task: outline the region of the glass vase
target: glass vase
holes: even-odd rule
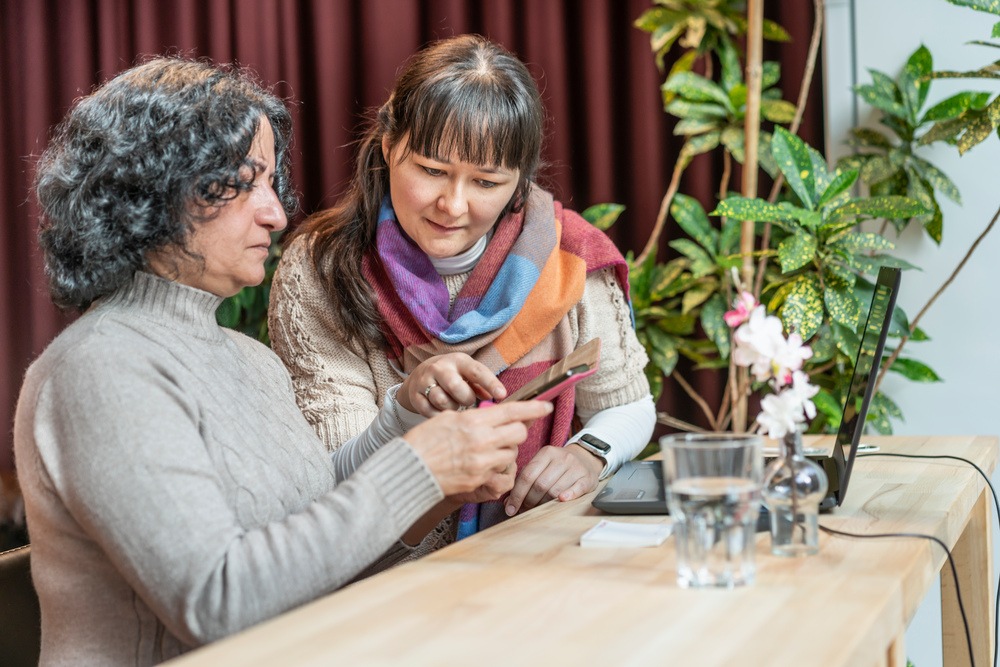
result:
[[[769,464],[765,472],[762,496],[770,514],[771,550],[774,555],[787,556],[802,556],[816,554],[819,548],[818,512],[820,503],[825,496],[828,485],[827,477],[822,467],[804,456],[801,431],[797,430],[785,435],[779,442],[779,456]]]

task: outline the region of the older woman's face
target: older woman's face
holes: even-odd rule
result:
[[[252,188],[224,204],[213,217],[203,222],[196,221],[186,248],[195,258],[178,249],[164,251],[157,257],[150,257],[150,265],[154,272],[166,278],[225,297],[232,296],[244,287],[261,284],[265,276],[264,262],[268,255],[272,232],[284,229],[288,221],[272,185],[276,166],[273,131],[268,120],[263,117],[248,156],[256,169]]]

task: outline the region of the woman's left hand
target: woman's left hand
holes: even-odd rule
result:
[[[520,472],[505,504],[505,510],[508,516],[512,516],[522,509],[529,509],[554,498],[563,501],[571,500],[594,490],[604,467],[604,461],[578,446],[571,444],[564,447],[544,446]]]

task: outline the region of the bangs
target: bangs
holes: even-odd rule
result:
[[[402,126],[410,128],[409,146],[411,150],[436,160],[448,160],[452,155],[463,161],[494,168],[517,169],[524,173],[533,173],[540,149],[539,121],[534,110],[524,103],[523,96],[506,90],[489,80],[459,82],[442,78],[431,82],[410,108],[411,118],[405,119]]]

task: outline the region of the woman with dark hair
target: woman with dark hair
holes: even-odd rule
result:
[[[429,550],[550,499],[570,500],[586,493],[648,444],[656,416],[644,370],[647,359],[631,324],[626,263],[608,238],[537,185],[544,121],[540,94],[525,65],[505,49],[479,36],[464,35],[430,44],[405,65],[387,102],[379,108],[360,143],[354,177],[345,196],[332,208],[305,220],[284,252],[271,292],[270,330],[274,349],[290,369],[301,409],[331,450],[346,442],[381,442],[439,412],[470,407],[480,398],[501,399],[577,348],[597,337],[602,341],[599,371],[556,399],[554,415],[534,425],[518,453],[518,480],[505,501],[460,506],[459,499],[447,498],[435,510],[444,519],[422,547]],[[493,392],[476,378],[496,374],[504,387]]]
[[[341,446],[332,457],[297,408],[287,370],[265,346],[216,324],[215,311],[222,299],[262,280],[271,233],[283,229],[295,205],[286,163],[291,120],[284,104],[239,70],[179,59],[155,59],[122,73],[74,105],[58,128],[38,167],[36,189],[43,213],[40,240],[55,301],[85,311],[31,365],[23,385],[15,419],[15,450],[32,544],[32,573],[42,609],[42,665],[149,665],[286,611],[405,557],[437,520],[420,520],[445,497],[495,498],[513,486],[516,445],[527,436],[527,423],[551,412],[549,403],[523,402],[486,411],[444,414],[384,443]]]

